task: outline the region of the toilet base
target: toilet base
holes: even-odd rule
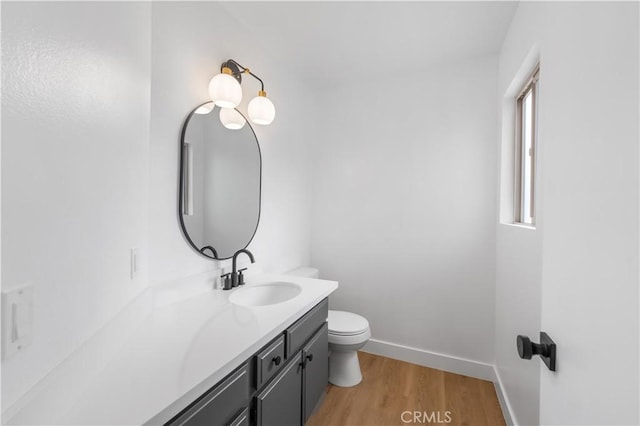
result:
[[[341,387],[351,387],[357,385],[362,381],[362,377],[357,351],[340,352],[336,351],[331,351],[329,359],[329,382],[334,385]]]

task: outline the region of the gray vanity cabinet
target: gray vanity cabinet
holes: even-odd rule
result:
[[[313,336],[303,348],[290,358],[286,366],[266,388],[256,396],[256,426],[297,426],[306,422],[321,399],[327,386],[328,370],[328,343],[327,324],[325,323]]]
[[[269,385],[256,396],[256,422],[258,426],[299,426],[301,421],[302,411],[302,375],[303,371],[302,358],[302,354],[298,353],[297,355],[290,359],[284,368]]]
[[[328,300],[325,299],[318,304],[252,356],[240,367],[168,422],[167,425],[204,426],[300,426],[306,422],[323,395],[328,381]]]
[[[291,326],[285,331],[287,352],[288,356],[286,367],[255,397],[255,422],[257,426],[279,426],[300,425],[305,423],[322,397],[326,388],[328,379],[328,326],[326,321],[328,312],[327,300],[324,300]],[[275,342],[272,347],[280,347]]]

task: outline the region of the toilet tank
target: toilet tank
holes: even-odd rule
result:
[[[319,278],[319,271],[317,268],[309,267],[299,267],[301,268],[294,269],[286,273],[286,275],[289,275],[310,278]]]

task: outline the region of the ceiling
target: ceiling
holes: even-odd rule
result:
[[[286,64],[287,69],[300,75],[303,82],[317,88],[336,86],[371,77],[375,78],[403,71],[428,69],[434,66],[499,52],[503,40],[518,3],[507,1],[435,2],[301,2],[226,2],[221,5],[243,28],[238,31],[252,33],[252,39],[258,40],[263,53]]]

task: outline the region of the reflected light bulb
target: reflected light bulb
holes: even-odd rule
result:
[[[213,102],[209,102],[197,108],[194,112],[197,114],[206,114],[210,113],[213,109],[214,108],[214,104]]]
[[[219,116],[220,120],[224,127],[228,129],[235,130],[241,129],[245,125],[246,121],[244,117],[234,108],[221,108]]]

